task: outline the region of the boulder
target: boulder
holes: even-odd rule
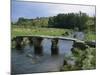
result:
[[[74,48],[78,48],[82,50],[86,50],[84,49],[88,48],[86,44],[82,42],[74,42],[73,46]]]
[[[96,41],[92,40],[93,41],[88,41],[84,42],[89,46],[92,47],[96,47]]]

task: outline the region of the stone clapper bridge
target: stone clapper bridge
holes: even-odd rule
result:
[[[30,73],[45,72],[49,72],[60,71],[60,69],[62,66],[64,62],[64,57],[58,56],[59,55],[58,42],[60,40],[65,40],[72,41],[84,44],[84,41],[79,40],[74,38],[61,37],[57,36],[46,36],[38,35],[36,36],[17,36],[12,39],[12,41],[15,41],[16,43],[15,48],[18,50],[22,50],[23,49],[22,44],[24,38],[27,38],[29,40],[29,44],[34,45],[34,55],[44,56],[43,55],[43,49],[41,44],[43,39],[47,38],[45,39],[51,39],[51,44],[52,42],[51,47],[51,57],[45,61],[37,64],[36,65],[32,64],[30,64],[31,67],[26,66],[26,68],[24,65],[24,68],[20,66],[20,68],[16,67],[18,68],[13,68],[13,72],[12,73],[20,74],[19,73],[21,74],[26,73]],[[25,66],[25,61],[24,64]],[[23,63],[22,64],[23,66]],[[22,70],[23,69],[25,70]]]

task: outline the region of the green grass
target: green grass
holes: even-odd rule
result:
[[[12,27],[12,32],[11,30],[12,37],[18,36],[22,36],[26,35],[24,36],[33,35],[43,35],[56,36],[62,36],[62,34],[64,34],[66,32],[71,32],[71,30],[66,29],[52,28],[30,28],[16,27]]]
[[[96,34],[92,32],[88,32],[87,34],[86,32],[85,39],[85,40],[89,41],[94,40],[96,40]]]
[[[72,30],[68,29],[52,28],[39,28],[29,27],[25,28],[23,27],[17,27],[19,26],[15,27],[13,25],[11,33],[12,35],[12,37],[20,36],[24,36],[37,35],[41,35],[54,36],[64,36],[61,34],[64,34],[66,32],[70,33],[68,34],[72,33]],[[91,31],[87,31],[85,34],[85,40],[87,41],[96,40],[96,34]]]

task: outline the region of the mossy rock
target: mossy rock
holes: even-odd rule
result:
[[[96,46],[96,42],[94,41],[87,41],[85,42],[88,46],[93,47],[95,48]]]
[[[84,50],[89,47],[84,43],[80,42],[74,42],[73,46],[74,48],[78,48],[82,50]]]

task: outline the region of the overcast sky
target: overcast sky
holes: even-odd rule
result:
[[[90,6],[76,5],[61,4],[57,4],[45,3],[41,3],[29,2],[15,1],[14,1],[10,4],[12,4],[11,13],[11,17],[12,21],[17,21],[19,17],[31,18],[42,17],[54,16],[60,13],[72,13],[70,12],[79,13],[77,12],[81,11],[88,14],[90,16],[94,16],[95,14],[95,6]]]

